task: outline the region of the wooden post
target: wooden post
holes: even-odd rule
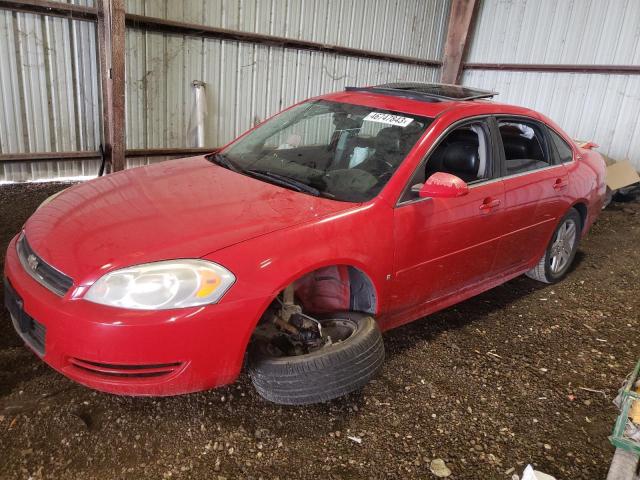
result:
[[[98,35],[102,94],[104,145],[105,158],[110,171],[117,171],[125,169],[125,20],[124,0],[97,0]]]
[[[445,41],[443,63],[441,71],[441,82],[449,84],[458,84],[461,76],[463,60],[475,15],[475,11],[477,3],[477,0],[453,0],[451,7],[446,42]]]

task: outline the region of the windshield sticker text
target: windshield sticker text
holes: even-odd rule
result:
[[[383,123],[396,126],[405,127],[409,125],[414,120],[411,118],[384,113],[378,112],[371,112],[362,120],[366,121],[370,121],[374,122]]]

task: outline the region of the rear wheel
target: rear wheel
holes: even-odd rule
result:
[[[574,259],[579,241],[581,229],[581,219],[580,215],[573,207],[560,221],[544,254],[536,267],[525,274],[529,277],[545,283],[554,283],[562,279],[568,271]]]
[[[384,349],[381,333],[374,319],[369,315],[353,312],[341,312],[319,319],[325,344],[312,352],[304,353],[290,349],[280,335],[256,335],[249,351],[249,374],[256,389],[263,398],[273,402],[282,404],[299,405],[323,402],[342,396],[363,386],[377,374],[384,360]]]

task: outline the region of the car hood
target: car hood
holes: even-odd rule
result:
[[[45,261],[74,279],[75,283],[90,283],[108,271],[130,265],[175,258],[196,258],[242,241],[325,216],[355,206],[351,203],[334,201],[296,192],[242,175],[210,163],[203,156],[165,162],[151,166],[127,170],[74,186],[37,211],[26,223],[25,232],[32,249]]]

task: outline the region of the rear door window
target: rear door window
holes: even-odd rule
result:
[[[512,175],[536,170],[550,166],[552,163],[543,133],[542,128],[535,122],[530,121],[508,120],[502,120],[498,119],[498,125],[503,147],[504,148],[506,175]]]

